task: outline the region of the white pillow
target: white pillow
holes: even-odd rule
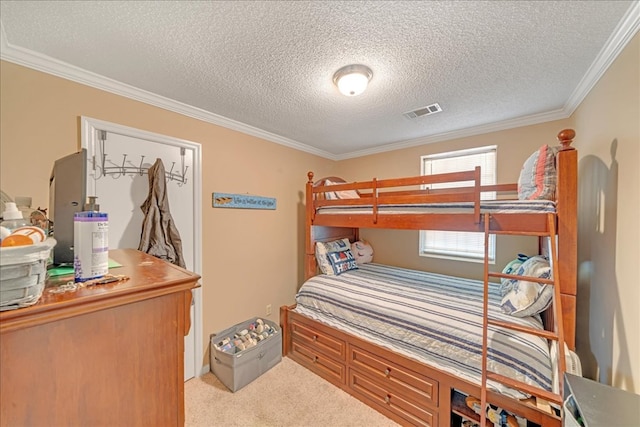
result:
[[[536,315],[544,311],[551,303],[554,293],[553,286],[524,280],[519,280],[512,284],[511,289],[502,297],[501,307],[503,312],[518,317],[524,317]],[[551,277],[551,270],[549,262],[547,258],[538,255],[527,259],[518,269],[514,274],[518,275],[548,279]]]
[[[351,251],[358,265],[372,262],[373,258],[373,249],[371,245],[367,242],[363,240],[359,240],[351,244]]]
[[[356,190],[341,190],[343,191],[329,192],[326,193],[326,198],[330,200],[341,199],[356,199],[360,197]],[[345,184],[340,182],[334,182],[326,179],[324,184],[329,186],[334,185]]]

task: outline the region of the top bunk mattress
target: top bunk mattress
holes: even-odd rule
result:
[[[481,380],[483,306],[483,282],[381,265],[372,263],[359,265],[357,270],[348,271],[339,275],[317,275],[305,282],[296,296],[297,305],[294,311],[313,319],[479,385]],[[489,325],[489,370],[550,391],[553,383],[550,356],[547,340],[536,336]],[[490,283],[489,317],[542,329],[540,317],[517,318],[502,313],[500,306],[501,297],[498,284]],[[528,397],[520,392],[489,380],[489,388],[518,399]]]
[[[523,214],[556,213],[556,202],[548,200],[486,200],[480,202],[480,213],[503,214]],[[454,203],[403,204],[387,204],[378,206],[378,213],[391,214],[425,214],[434,213],[438,214],[467,213],[474,213],[474,202],[456,202]],[[343,205],[336,204],[329,206],[323,206],[317,209],[316,214],[371,214],[373,209],[371,204]]]

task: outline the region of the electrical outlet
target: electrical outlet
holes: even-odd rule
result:
[[[272,311],[272,307],[271,304],[268,304],[266,307],[266,315],[271,315]]]

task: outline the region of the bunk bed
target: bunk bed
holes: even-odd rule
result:
[[[430,317],[413,311],[411,300],[431,298],[413,294],[414,289],[422,287],[410,281],[429,281],[429,273],[409,271],[409,288],[396,288],[395,275],[402,274],[390,267],[373,264],[358,266],[358,274],[365,276],[366,287],[371,288],[368,275],[391,277],[385,286],[404,298],[396,302],[384,297],[395,313],[407,312],[406,316],[390,320],[377,315],[375,305],[361,309],[379,319],[377,323],[369,326],[371,333],[361,333],[365,328],[353,328],[332,321],[331,315],[321,319],[302,306],[305,296],[325,292],[313,285],[319,277],[316,250],[317,242],[358,241],[360,228],[472,231],[488,234],[514,234],[547,237],[552,257],[554,293],[551,306],[541,313],[541,332],[533,332],[538,340],[554,336],[573,350],[575,345],[577,250],[577,153],[570,145],[575,135],[574,130],[566,129],[557,134],[560,146],[553,149],[555,191],[552,200],[513,200],[513,193],[518,191],[518,184],[481,185],[479,168],[469,172],[347,183],[335,176],[314,181],[313,173],[309,172],[306,193],[305,283],[297,296],[298,304],[280,307],[280,320],[283,332],[283,353],[345,391],[403,425],[452,425],[453,421],[468,419],[485,422],[485,414],[478,418],[465,403],[471,398],[482,396],[481,402],[517,415],[532,424],[558,426],[562,424],[558,406],[544,404],[544,399],[531,397],[532,388],[510,380],[508,371],[502,374],[504,388],[488,380],[487,367],[483,364],[480,379],[438,363],[405,350],[416,343],[401,346],[379,342],[375,337],[381,329],[395,335],[411,328],[413,317]],[[483,363],[488,359],[488,317],[500,317],[499,312],[490,308],[495,305],[495,284],[489,282],[489,276],[502,280],[514,278],[507,274],[489,272],[485,258],[485,279],[478,289],[455,290],[456,297],[467,305],[466,296],[475,292],[483,330]],[[336,280],[358,281],[355,271],[330,277],[342,291],[351,292],[345,299],[350,301],[363,290]],[[472,183],[461,187],[433,190],[424,187],[435,182],[459,182]],[[558,377],[564,372],[564,345],[557,345],[558,368],[554,368]],[[487,191],[495,192],[497,200],[483,200],[481,194]],[[531,324],[514,328],[527,336],[531,331]],[[340,296],[326,295],[322,298],[335,302]],[[455,328],[456,319],[447,313],[448,321]],[[447,298],[445,283],[443,294],[434,298]],[[383,289],[376,288],[372,293],[384,293]],[[499,320],[496,324],[503,327],[507,324]],[[524,322],[536,322],[533,316]],[[511,199],[500,196],[511,193]],[[439,336],[449,336],[447,330]]]

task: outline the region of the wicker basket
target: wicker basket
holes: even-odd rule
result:
[[[47,265],[52,250],[56,243],[55,239],[48,237],[45,241],[34,245],[0,248],[0,311],[15,309],[29,306],[35,304],[41,296],[44,289],[47,272]]]

